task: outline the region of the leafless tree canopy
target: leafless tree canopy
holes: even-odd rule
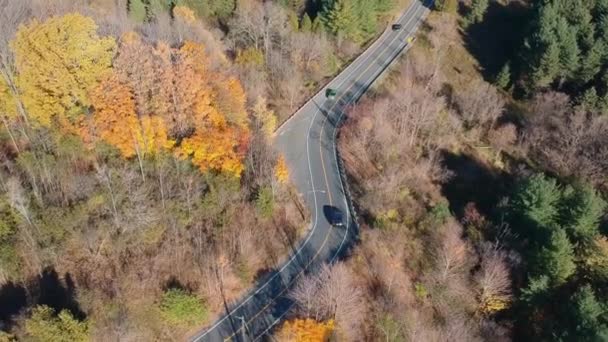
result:
[[[358,341],[362,333],[361,329],[367,311],[366,304],[362,289],[356,284],[354,276],[345,264],[340,263],[333,266],[324,266],[318,275],[304,277],[289,295],[297,303],[300,314],[319,320],[335,319],[339,329],[339,335],[346,341]]]
[[[532,115],[526,125],[523,143],[529,150],[532,157],[545,165],[551,170],[566,177],[573,176],[582,178],[602,187],[607,185],[605,176],[608,170],[608,119],[605,115],[601,116],[587,111],[583,108],[571,106],[566,95],[552,92],[538,95],[534,102]]]

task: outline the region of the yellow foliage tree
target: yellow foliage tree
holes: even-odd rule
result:
[[[77,121],[79,114],[83,113],[90,104],[89,93],[110,70],[115,52],[115,41],[112,37],[101,38],[96,34],[97,26],[93,19],[77,14],[69,14],[59,17],[53,17],[43,22],[34,19],[27,25],[21,26],[11,44],[18,73],[17,83],[22,93],[23,102],[30,116],[41,125],[49,126],[54,118],[62,122],[67,119],[73,122]]]
[[[276,335],[278,340],[284,342],[324,342],[329,341],[335,328],[335,324],[333,320],[330,320],[326,322],[320,322],[310,319],[297,319],[285,322],[283,326],[279,330]]]
[[[243,50],[239,50],[236,57],[235,62],[240,65],[248,67],[250,66],[261,67],[264,65],[264,53],[259,49],[253,48],[255,47],[251,47]]]
[[[491,296],[487,296],[483,298],[480,304],[480,311],[486,315],[490,315],[503,310],[509,307],[510,301],[509,299],[503,296],[497,295],[493,295]]]
[[[584,262],[585,267],[588,271],[590,275],[591,274],[600,281],[608,282],[608,238],[603,236],[596,238],[592,246],[591,251],[588,256],[585,257]]]
[[[276,129],[277,123],[277,119],[275,113],[267,108],[266,99],[260,96],[256,101],[253,110],[253,114],[261,130],[264,134],[266,138],[270,138]]]
[[[234,130],[228,128],[221,130],[198,130],[194,135],[183,140],[177,155],[183,158],[190,157],[193,163],[203,172],[214,170],[239,177],[244,169],[242,162],[242,153],[239,152],[239,140]]]
[[[288,182],[289,178],[289,171],[284,157],[281,154],[277,160],[277,164],[276,162],[274,173],[275,171],[275,176],[279,182],[284,184]]]
[[[247,114],[245,108],[245,95],[242,87],[236,78],[226,78],[219,74],[212,72],[207,66],[208,61],[202,45],[187,41],[175,55],[175,80],[176,108],[173,122],[183,121],[193,122],[194,130],[193,134],[183,139],[177,153],[181,158],[191,157],[193,163],[203,171],[214,170],[240,176],[244,168],[242,161],[249,137]],[[177,119],[177,113],[185,114],[187,118]]]
[[[0,116],[3,116],[4,119],[8,119],[9,121],[13,119],[17,116],[17,103],[13,95],[5,81],[4,78],[0,77]]]
[[[218,97],[219,107],[225,114],[227,121],[236,125],[241,128],[247,127],[248,122],[248,118],[245,106],[246,100],[246,94],[239,80],[234,77],[230,77],[225,80],[221,78],[216,78],[216,92],[219,96]]]
[[[176,6],[173,8],[173,12],[174,18],[188,24],[194,24],[196,21],[196,16],[194,12],[189,8],[185,6]]]

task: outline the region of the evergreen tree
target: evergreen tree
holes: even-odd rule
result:
[[[436,0],[434,3],[435,8],[439,11],[445,12],[447,13],[456,14],[458,10],[458,1],[456,0]]]
[[[376,0],[372,1],[368,1],[374,4],[374,6],[376,13],[381,14],[388,12],[393,8],[395,4],[395,0]]]
[[[557,43],[550,43],[544,52],[541,56],[538,64],[532,74],[532,80],[534,85],[538,87],[545,87],[552,83],[555,78],[558,74],[560,69],[560,51]]]
[[[590,285],[585,285],[576,292],[570,300],[570,304],[567,309],[570,311],[570,315],[569,323],[570,331],[564,332],[563,337],[567,339],[582,341],[604,341],[608,340],[608,325],[606,324],[605,317],[608,312],[606,305],[602,305],[597,299],[593,290]]]
[[[361,38],[356,19],[356,9],[354,5],[354,0],[335,0],[335,1],[326,5],[321,14],[321,17],[326,28],[329,32],[341,38],[346,38],[355,41],[360,41]]]
[[[467,18],[468,23],[474,24],[483,21],[486,12],[489,5],[489,0],[473,0]]]
[[[322,20],[320,15],[317,15],[313,21],[312,22],[312,32],[317,33],[321,32],[323,25]]]
[[[511,80],[510,63],[507,62],[501,69],[497,76],[496,75],[495,82],[496,86],[497,86],[503,89],[507,89],[509,85]]]
[[[129,0],[127,3],[127,7],[129,15],[131,19],[137,22],[144,22],[147,18],[147,12],[146,5],[143,0]]]
[[[547,233],[557,223],[558,215],[558,204],[561,198],[561,190],[554,179],[547,179],[543,174],[536,174],[523,181],[518,185],[512,198],[512,207],[519,224],[537,244],[543,245],[546,241]]]
[[[563,284],[574,272],[576,268],[574,261],[574,256],[573,247],[568,238],[567,234],[563,229],[557,228],[552,232],[551,237],[547,245],[541,248],[540,252],[534,257],[535,266],[535,270],[534,274],[539,275],[547,275],[550,279],[552,284],[556,286]]]
[[[601,69],[603,56],[606,46],[603,42],[598,40],[599,41],[595,42],[591,48],[581,60],[581,64],[579,69],[575,76],[579,84],[584,84],[590,81],[598,75]]]
[[[606,208],[606,203],[591,186],[587,186],[579,188],[568,187],[564,192],[564,202],[561,215],[563,224],[572,240],[586,245],[591,244],[599,233],[599,224]]]
[[[299,29],[299,23],[297,15],[294,11],[289,11],[288,14],[288,22],[290,27],[292,31],[297,32]]]
[[[520,300],[527,305],[531,307],[538,307],[543,306],[547,302],[550,297],[549,277],[545,275],[541,275],[539,276],[530,278],[527,286],[521,290]]]
[[[580,56],[580,50],[579,50],[576,38],[576,28],[571,27],[568,23],[564,17],[559,18],[556,30],[556,38],[559,43],[559,53],[560,67],[558,72],[562,78],[569,79],[573,79],[579,66]]]
[[[306,13],[305,12],[300,23],[300,30],[303,32],[311,32],[312,30],[312,22],[309,15]]]
[[[591,110],[595,110],[597,107],[600,100],[600,99],[595,88],[591,87],[592,88],[587,89],[578,100],[578,103],[586,108],[586,109]]]
[[[376,32],[377,26],[377,20],[376,5],[373,1],[367,0],[355,0],[356,17],[358,22],[358,31],[360,31],[361,39],[365,40],[370,37]]]

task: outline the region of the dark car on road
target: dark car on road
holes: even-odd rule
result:
[[[342,211],[340,209],[333,206],[325,205],[323,208],[324,214],[328,222],[334,227],[343,227],[345,226],[344,219],[344,215]]]
[[[337,95],[337,91],[336,90],[331,88],[327,88],[325,94],[327,99],[331,100],[335,99],[336,95]]]
[[[400,24],[393,24],[391,27],[393,31],[400,30],[402,29],[402,25]]]

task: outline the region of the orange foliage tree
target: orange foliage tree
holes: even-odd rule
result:
[[[132,90],[120,81],[117,76],[112,75],[101,82],[90,94],[93,101],[94,113],[90,122],[93,126],[86,130],[80,130],[86,141],[91,139],[90,135],[96,136],[119,149],[123,156],[128,158],[138,154],[141,158],[147,154],[154,154],[164,149],[169,149],[173,146],[174,142],[168,138],[167,132],[164,122],[161,118],[147,115],[138,116]]]
[[[189,159],[203,172],[212,170],[232,174],[239,177],[244,168],[242,161],[249,138],[248,119],[245,107],[246,96],[240,82],[235,78],[227,76],[210,68],[210,62],[202,45],[187,41],[179,49],[173,48],[162,42],[157,43],[155,47],[148,45],[135,33],[129,33],[123,36],[115,64],[120,80],[132,88],[138,117],[161,118],[170,138],[179,142],[173,152],[182,159]]]
[[[333,319],[326,322],[320,322],[310,319],[293,319],[295,320],[288,321],[280,328],[276,335],[278,340],[286,342],[326,342],[331,338],[335,325]]]

